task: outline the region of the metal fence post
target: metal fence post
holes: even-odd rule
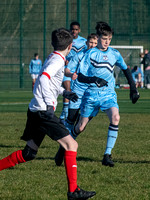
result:
[[[23,53],[23,0],[20,0],[20,88],[23,88],[24,84],[24,66],[22,61]]]
[[[91,30],[90,32],[91,26],[91,12],[90,5],[91,7],[90,2],[92,1],[88,0],[88,34],[90,34]]]
[[[66,0],[66,28],[69,29],[69,0]]]
[[[77,20],[81,26],[81,0],[77,0]]]
[[[112,28],[112,1],[114,0],[109,0],[109,24]]]
[[[133,37],[133,0],[130,0],[130,45],[132,45]]]

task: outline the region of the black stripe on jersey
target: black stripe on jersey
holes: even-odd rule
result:
[[[73,50],[78,53],[79,52],[84,48],[85,48],[85,45],[79,48],[79,49],[74,46],[72,46],[71,50]]]
[[[114,69],[114,65],[113,67],[109,62],[98,62],[94,60],[91,58],[90,57],[91,63],[95,68],[106,68],[112,73]]]

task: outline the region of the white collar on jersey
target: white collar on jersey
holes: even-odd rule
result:
[[[58,55],[62,57],[64,61],[66,60],[63,54],[57,51],[54,51],[53,53]]]

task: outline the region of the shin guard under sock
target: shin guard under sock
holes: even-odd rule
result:
[[[26,162],[24,159],[22,155],[22,150],[17,150],[19,151],[14,152],[8,156],[4,158],[1,160],[0,161],[0,171],[14,166],[17,164],[21,163]]]
[[[76,160],[77,152],[71,151],[65,151],[64,160],[66,171],[68,183],[68,191],[70,192],[74,192],[77,187],[77,164]]]

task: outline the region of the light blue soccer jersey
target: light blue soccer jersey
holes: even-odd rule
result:
[[[71,59],[66,67],[67,68],[71,71],[69,72],[72,72],[73,73],[78,71],[78,68],[82,59],[84,56],[87,50],[87,48],[84,48],[83,50],[78,53],[74,54],[76,55],[71,58],[73,59]]]
[[[32,74],[39,74],[40,71],[42,67],[42,61],[39,59],[35,60],[37,59],[32,59],[29,65],[29,73]]]
[[[82,97],[84,95],[84,91],[88,88],[88,84],[79,82],[77,79],[75,81],[71,80],[71,90],[77,94],[78,95],[78,99],[75,103],[70,101],[69,106],[69,108],[73,109],[77,109],[79,108],[81,103]],[[72,73],[76,72],[78,75],[80,63],[82,59],[87,51],[86,47],[84,50],[78,53],[72,58],[67,66],[67,67]]]
[[[81,52],[85,49],[87,48],[86,43],[87,40],[84,38],[78,35],[79,36],[75,39],[73,39],[72,47],[70,52],[66,58],[69,62],[77,53]],[[69,77],[64,76],[64,80],[62,81],[66,81],[67,80],[71,81],[71,78]]]
[[[107,51],[101,51],[96,47],[91,49],[90,49],[86,55],[85,55],[80,64],[80,72],[86,76],[95,76],[103,79],[107,81],[108,83],[108,87],[109,89],[113,89],[115,79],[114,78],[113,72],[115,65],[119,67],[124,70],[128,69],[127,68],[127,66],[118,50],[108,47]],[[95,85],[97,84],[91,83],[93,84],[89,84],[89,88],[93,87],[96,89],[100,89]],[[88,67],[88,71],[87,69]]]
[[[86,41],[88,41],[84,38],[78,35],[79,36],[75,39],[73,39],[72,47],[70,52],[66,58],[69,62],[70,61],[72,57],[76,55],[76,54],[80,52],[86,48]]]
[[[97,47],[89,50],[85,55],[80,64],[79,68],[81,73],[85,75],[90,77],[95,76],[103,79],[107,81],[108,82],[108,86],[103,86],[105,87],[98,88],[95,83],[91,83],[88,87],[84,94],[81,107],[81,114],[83,117],[96,116],[99,110],[99,108],[103,111],[113,107],[119,108],[117,102],[117,96],[114,89],[115,85],[115,79],[113,73],[113,72],[115,65],[119,67],[124,70],[126,70],[127,66],[124,61],[121,55],[117,50],[110,47],[108,47],[107,51],[103,51],[99,50]]]

